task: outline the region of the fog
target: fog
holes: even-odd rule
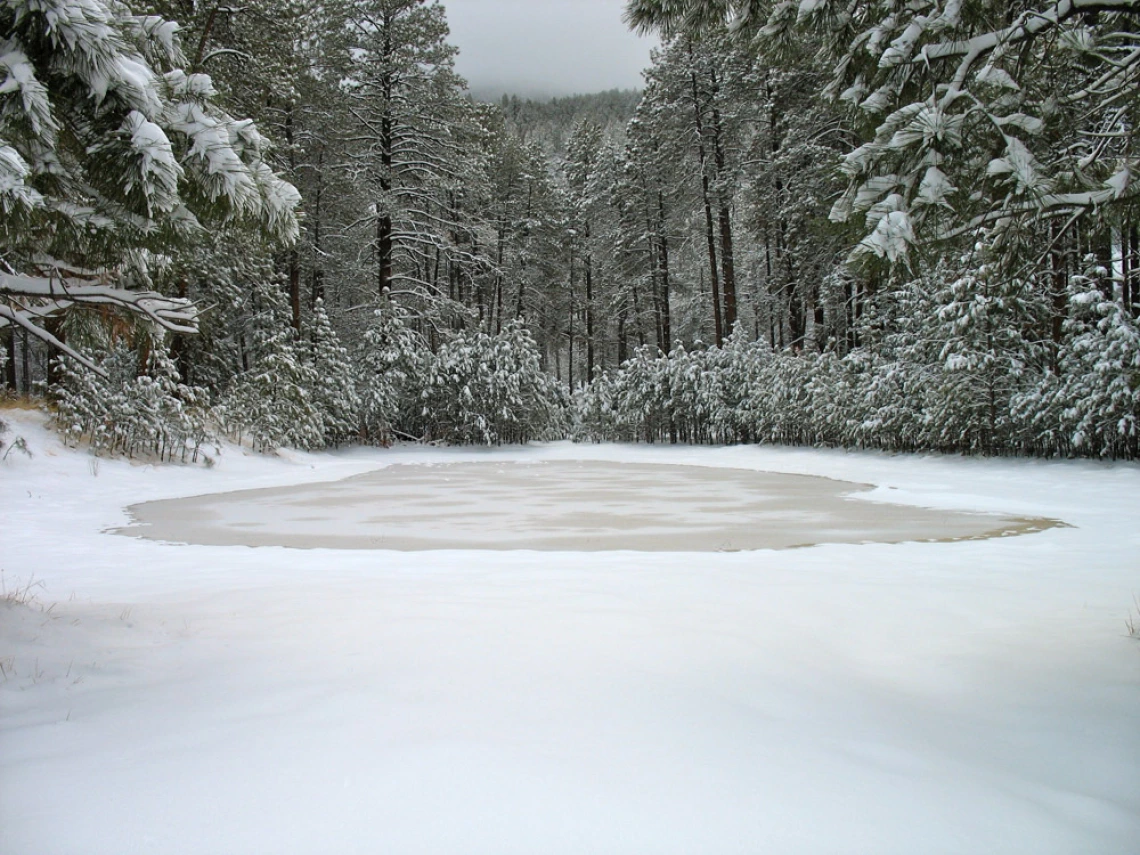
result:
[[[657,42],[631,33],[621,19],[625,0],[443,0],[452,32],[450,41],[461,50],[456,65],[478,97],[495,98],[504,93],[530,97],[558,96],[641,86],[641,70],[648,65],[650,48]]]

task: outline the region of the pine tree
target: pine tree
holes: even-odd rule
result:
[[[599,306],[598,277],[599,260],[596,256],[595,241],[598,229],[599,210],[603,205],[598,191],[604,180],[600,174],[600,164],[603,153],[603,136],[601,126],[585,122],[575,129],[570,139],[565,170],[569,189],[569,230],[571,252],[569,278],[572,318],[580,318],[580,339],[584,342],[585,353],[583,377],[587,382],[595,373]],[[573,358],[575,337],[571,331],[569,337],[569,377],[573,386]],[[574,299],[578,280],[582,285],[580,301]]]
[[[459,333],[428,361],[422,395],[423,410],[429,416],[428,431],[431,438],[454,443],[493,445],[549,438],[563,433],[562,417],[566,402],[564,393],[555,380],[543,371],[537,344],[522,322],[513,321],[500,334],[492,336],[480,331]]]
[[[1030,399],[1029,411],[1046,415],[1036,426],[1058,426],[1060,435],[1044,446],[1050,450],[1070,448],[1078,453],[1110,457],[1135,458],[1140,450],[1140,324],[1111,294],[1106,269],[1093,266],[1084,275],[1073,277],[1070,288],[1072,315],[1066,330],[1070,342],[1061,359],[1056,381],[1046,386],[1041,400]]]
[[[296,238],[297,193],[265,164],[266,143],[250,121],[237,121],[215,103],[215,90],[208,75],[186,73],[174,24],[157,17],[135,17],[120,3],[103,0],[13,0],[0,9],[0,205],[0,325],[16,324],[94,368],[94,363],[60,341],[53,319],[77,304],[96,304],[135,313],[170,331],[193,332],[197,313],[188,301],[134,288],[148,283],[149,251],[166,251],[210,222],[240,221],[254,224],[268,236],[288,242]]]
[[[101,370],[97,373],[63,358],[59,359],[60,381],[51,389],[55,410],[53,419],[64,439],[73,443],[86,442],[97,453],[153,456],[160,460],[198,461],[202,445],[210,440],[208,396],[204,390],[181,384],[176,367],[159,340],[145,339],[145,351],[142,355],[123,340],[96,348],[82,347],[88,360],[96,363]]]
[[[464,98],[465,83],[454,72],[455,48],[446,42],[448,32],[443,6],[421,0],[352,0],[348,16],[350,65],[344,86],[355,142],[343,167],[359,190],[360,208],[349,228],[357,234],[369,260],[372,298],[397,298],[421,313],[440,317],[448,324],[464,314],[458,306],[483,261],[485,242],[472,232],[470,196],[478,186],[483,164],[471,160],[482,148],[474,144],[481,132],[472,105]]]
[[[325,446],[337,446],[350,442],[359,436],[361,403],[356,388],[354,368],[347,349],[343,347],[330,321],[322,301],[318,299],[300,339],[302,353],[311,370],[313,384],[308,390],[310,400],[322,417]]]
[[[297,343],[279,287],[274,282],[255,284],[253,299],[258,311],[254,314],[246,331],[243,358],[249,367],[236,376],[216,407],[216,415],[224,431],[237,442],[248,442],[256,451],[269,451],[285,446],[307,449],[324,447],[325,441],[325,418],[312,396],[321,379]]]
[[[410,433],[420,429],[422,419],[430,415],[422,410],[418,402],[425,381],[426,363],[429,356],[425,343],[412,327],[412,320],[408,312],[397,304],[386,301],[374,312],[372,321],[362,336],[361,347],[356,359],[357,383],[363,432],[366,439],[374,443],[388,445],[403,433],[410,439],[423,435]]]

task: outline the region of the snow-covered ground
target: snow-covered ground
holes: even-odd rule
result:
[[[4,413],[35,456],[12,451],[0,465],[1,566],[7,591],[31,587],[34,603],[0,605],[0,850],[7,855],[443,854],[754,853],[1136,853],[1140,848],[1140,644],[1124,630],[1140,581],[1140,467],[1091,463],[974,460],[759,448],[707,449],[557,445],[496,451],[401,449],[263,458],[228,449],[213,469],[103,461],[61,447],[35,414]],[[1062,520],[1069,526],[1008,538],[947,543],[838,544],[783,551],[681,552],[384,551],[178,545],[107,534],[129,521],[124,507],[140,502],[251,488],[334,481],[395,463],[578,461],[697,465],[816,475],[879,486],[853,499]]]

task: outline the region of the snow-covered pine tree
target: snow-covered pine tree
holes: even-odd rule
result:
[[[323,419],[324,445],[337,446],[353,441],[359,436],[361,403],[356,387],[355,371],[348,351],[342,345],[331,323],[322,301],[318,299],[302,331],[300,347],[312,371],[313,386],[309,390],[309,396]]]
[[[679,229],[675,221],[676,202],[685,183],[679,177],[670,134],[661,132],[661,102],[648,91],[627,128],[627,144],[610,170],[610,183],[606,197],[614,224],[608,237],[611,275],[615,282],[610,288],[609,304],[615,317],[616,362],[624,362],[634,348],[649,338],[663,354],[671,350],[675,341],[673,301],[679,284],[675,269],[676,249],[674,235]]]
[[[64,439],[73,443],[86,442],[95,453],[153,457],[160,460],[197,462],[203,444],[211,439],[209,401],[205,390],[184,385],[161,340],[143,340],[143,352],[129,346],[126,339],[93,348],[75,344],[101,371],[97,373],[64,357],[58,357],[58,382],[52,386],[51,396],[55,406],[53,421]],[[72,341],[84,339],[82,335],[72,335]]]
[[[73,351],[51,329],[54,319],[80,303],[132,312],[169,331],[194,332],[197,310],[186,300],[145,290],[152,252],[165,252],[208,222],[241,221],[256,224],[266,235],[287,242],[297,238],[297,193],[265,164],[266,143],[251,122],[235,120],[215,103],[213,83],[205,74],[186,74],[175,24],[154,16],[134,16],[125,4],[108,0],[11,0],[0,7],[0,287],[0,325],[16,324],[94,368],[93,361]]]
[[[325,441],[325,420],[312,395],[320,380],[314,368],[298,345],[295,332],[291,326],[279,282],[259,282],[254,285],[254,304],[257,309],[244,336],[244,360],[250,367],[236,376],[214,410],[225,433],[238,442],[248,442],[256,451],[269,451],[285,446],[307,449],[324,447]]]
[[[838,220],[865,214],[868,231],[862,250],[897,262],[917,239],[968,236],[980,226],[997,229],[996,242],[1044,219],[1089,217],[1105,207],[1126,205],[1136,196],[1137,157],[1128,145],[1140,86],[1136,0],[1054,0],[965,4],[951,0],[923,0],[901,6],[892,0],[874,0],[852,6],[842,0],[783,0],[769,5],[747,0],[628,0],[627,17],[636,27],[689,34],[713,30],[730,21],[738,32],[755,36],[755,49],[774,52],[801,39],[830,60],[834,72],[829,92],[856,111],[855,125],[874,128],[864,143],[848,153],[843,166],[850,186],[832,212]]]
[[[571,250],[569,278],[570,311],[571,319],[568,331],[570,386],[574,385],[574,352],[576,339],[581,339],[585,353],[579,361],[583,369],[579,374],[587,383],[594,373],[597,354],[596,331],[599,327],[598,260],[594,244],[602,200],[599,194],[599,166],[603,154],[604,140],[601,127],[593,123],[583,123],[574,130],[569,141],[565,171],[569,192],[568,244]]]
[[[441,347],[428,364],[422,395],[422,407],[430,438],[454,443],[492,445],[560,437],[565,430],[564,413],[568,402],[565,392],[555,379],[543,371],[537,345],[522,321],[514,321],[495,337],[479,331],[461,333]]]
[[[354,0],[348,5],[348,70],[341,87],[348,109],[354,142],[341,167],[353,180],[358,208],[347,228],[356,237],[353,254],[367,263],[357,287],[370,283],[353,300],[396,298],[417,313],[447,324],[466,321],[462,305],[471,302],[475,274],[485,266],[483,250],[491,241],[476,234],[473,214],[481,203],[484,146],[479,143],[482,132],[474,106],[465,97],[465,83],[454,71],[455,48],[446,41],[448,30],[443,6],[418,0]]]
[[[1105,457],[1135,458],[1140,450],[1140,323],[1111,294],[1112,284],[1107,270],[1092,262],[1085,275],[1073,277],[1070,287],[1071,317],[1067,324],[1067,345],[1062,353],[1057,374],[1037,395],[1024,394],[1020,402],[1022,410],[1041,415],[1035,426],[1061,435],[1040,437],[1043,446],[1054,453],[1068,451]]]
[[[400,435],[412,439],[423,437],[423,423],[428,416],[419,403],[425,379],[426,361],[431,357],[424,341],[413,329],[408,311],[392,301],[384,300],[375,311],[371,322],[364,332],[356,359],[356,387],[359,400],[361,428],[365,439],[369,442],[388,445]]]
[[[232,3],[225,0],[131,0],[134,10],[178,21],[186,56],[186,72],[209,73],[220,98],[231,113],[251,117],[274,144],[267,152],[268,164],[301,192],[306,202],[301,238],[275,258],[277,272],[286,282],[293,326],[300,330],[303,307],[317,298],[323,269],[322,242],[326,242],[329,202],[336,202],[344,189],[328,167],[335,161],[345,125],[339,82],[343,78],[347,59],[344,48],[345,0],[259,0],[255,3]],[[208,306],[212,301],[208,295],[203,301]]]
[[[700,247],[703,257],[694,256],[693,262],[705,288],[699,298],[704,304],[704,314],[694,335],[719,345],[729,333],[737,315],[732,213],[734,187],[728,173],[719,83],[724,59],[718,32],[706,38],[693,34],[667,40],[647,75],[647,98],[653,106],[644,115],[653,119],[656,132],[652,143],[671,150],[678,178],[686,184],[684,203],[694,246]],[[656,146],[641,147],[641,151],[649,155]]]
[[[938,307],[929,334],[938,345],[936,385],[926,407],[931,429],[926,441],[933,447],[988,453],[1017,448],[1021,436],[1011,412],[1011,401],[1027,384],[1027,378],[1034,377],[1045,356],[1036,334],[1043,326],[1040,293],[1030,281],[1001,276],[984,260],[963,271],[939,270],[934,274],[943,284],[933,297]]]
[[[565,197],[555,185],[550,159],[535,143],[525,140],[501,118],[485,118],[490,134],[490,152],[485,165],[488,173],[489,201],[486,217],[494,232],[490,277],[486,277],[485,302],[476,306],[483,330],[497,334],[512,320],[526,317],[544,349],[558,366],[565,335],[568,297],[566,283],[569,276],[566,247]]]

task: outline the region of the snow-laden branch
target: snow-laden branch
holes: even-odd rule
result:
[[[66,276],[33,276],[0,272],[0,329],[14,324],[104,377],[104,372],[92,361],[62,341],[44,326],[44,321],[57,316],[78,305],[114,307],[143,318],[161,328],[175,333],[194,334],[198,332],[198,309],[189,300],[167,297],[156,292],[133,291]]]
[[[1090,14],[1096,12],[1129,12],[1140,13],[1140,4],[1135,0],[1062,0],[1044,11],[1030,10],[1025,11],[1009,26],[1003,29],[981,34],[969,39],[947,41],[927,45],[923,47],[913,62],[925,65],[937,60],[957,56],[979,56],[989,53],[1000,45],[1005,46],[1031,39],[1048,29],[1054,27],[1078,14]]]
[[[136,291],[64,277],[32,276],[0,272],[0,299],[18,299],[38,305],[37,315],[55,314],[77,304],[115,306],[146,318],[163,329],[176,333],[197,334],[198,309],[187,299],[167,297],[156,292]]]
[[[0,303],[0,328],[14,324],[24,329],[34,336],[63,352],[100,376],[106,379],[107,375],[102,369],[89,359],[67,345],[46,329],[34,323],[30,319],[35,313]]]

